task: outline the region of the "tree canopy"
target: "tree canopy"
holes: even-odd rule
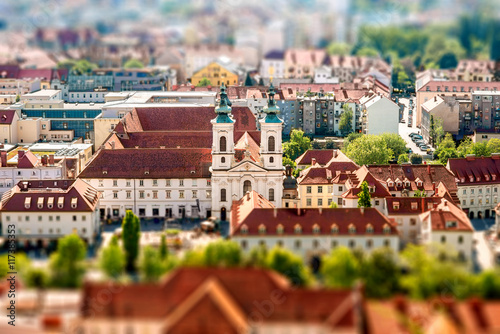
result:
[[[376,164],[386,164],[393,159],[394,154],[392,150],[388,148],[385,140],[381,136],[371,135],[363,135],[351,142],[345,150],[345,154],[356,163],[359,165]]]
[[[50,265],[52,272],[52,281],[54,285],[60,287],[75,288],[80,285],[84,272],[83,261],[86,256],[86,246],[82,239],[77,234],[71,234],[59,239],[58,244],[57,251],[52,254],[50,258]]]
[[[207,78],[205,77],[201,79],[196,86],[198,87],[202,87],[211,86],[212,84],[210,80]]]
[[[362,207],[367,208],[371,207],[371,197],[368,184],[365,180],[361,184],[361,190],[359,194],[358,195],[358,207]]]
[[[339,126],[339,130],[342,132],[343,136],[346,136],[352,132],[353,132],[352,122],[353,118],[353,112],[351,107],[346,103],[343,106],[343,112],[340,118]]]
[[[311,140],[306,136],[305,136],[303,131],[295,129],[291,132],[289,141],[283,143],[283,153],[284,157],[294,160],[296,159],[305,152],[309,149],[311,149]]]
[[[126,262],[126,266],[127,270],[131,271],[135,269],[135,263],[139,253],[140,226],[140,220],[131,210],[127,210],[122,222],[122,231],[123,249],[125,253]]]
[[[144,67],[144,65],[140,60],[136,59],[131,59],[127,61],[126,61],[124,65],[122,66],[126,69],[140,69]]]

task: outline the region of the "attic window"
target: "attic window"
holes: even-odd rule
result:
[[[314,234],[319,234],[321,232],[320,228],[318,224],[315,224],[312,229]]]
[[[244,234],[248,234],[248,229],[247,225],[242,225],[241,229],[241,233]]]
[[[302,230],[301,225],[297,224],[296,226],[295,224],[294,230],[295,234],[301,234],[302,232]]]
[[[334,223],[331,227],[331,233],[334,234],[338,234],[339,232],[339,227],[335,224]]]
[[[416,183],[417,187],[422,187],[423,183],[422,181],[417,181]]]
[[[55,197],[50,197],[48,199],[47,206],[50,210],[51,209],[53,208],[54,198]]]
[[[472,176],[469,177],[469,182],[474,182],[474,177]]]
[[[495,181],[496,179],[496,174],[492,174],[492,180]]]
[[[261,234],[266,234],[266,229],[265,225],[261,224],[258,229],[259,233],[259,234],[263,235]]]
[[[388,185],[389,187],[393,187],[394,186],[394,182],[390,181],[389,180]]]
[[[465,178],[463,176],[460,180],[461,183],[464,183],[465,182]]]
[[[149,170],[145,170],[144,173],[145,175],[149,175]]]
[[[410,182],[409,181],[405,181],[405,187],[409,187],[410,186]]]
[[[383,226],[383,233],[386,234],[390,234],[391,230],[390,226],[386,224]]]
[[[372,234],[374,233],[374,229],[372,225],[370,224],[369,223],[366,227],[366,233],[368,234]]]
[[[102,172],[105,176],[107,174],[107,170],[103,170]]]
[[[57,203],[59,209],[62,209],[64,206],[64,197],[59,197]]]
[[[352,224],[350,224],[348,228],[349,234],[356,234],[356,227]]]
[[[396,184],[397,187],[401,187],[402,186],[402,182],[401,181],[397,181]]]
[[[284,229],[283,225],[279,224],[276,229],[277,234],[281,234],[280,235],[284,233]]]
[[[369,188],[369,192],[372,193],[376,192],[375,191],[375,186],[370,186]]]
[[[399,210],[400,207],[400,203],[398,202],[393,202],[393,209],[395,210]]]
[[[79,200],[75,197],[76,198],[72,198],[71,201],[71,208],[75,209],[77,206],[77,200]]]
[[[25,200],[25,208],[28,209],[30,208],[31,202],[31,197],[26,197]]]
[[[457,226],[457,221],[446,221],[445,226],[446,224],[446,228],[456,228]]]
[[[39,197],[37,203],[37,205],[38,209],[42,209],[43,207],[44,198],[43,197]]]

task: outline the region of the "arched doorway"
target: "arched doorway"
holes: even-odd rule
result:
[[[319,272],[321,265],[321,259],[319,255],[313,255],[311,258],[310,264],[312,272],[316,274],[317,273]]]
[[[482,213],[480,210],[477,215],[478,215],[478,219],[482,219],[483,217]]]
[[[221,209],[221,221],[226,221],[226,217],[227,213],[226,212],[226,208],[224,207],[222,208]]]
[[[469,212],[469,217],[470,219],[474,219],[474,212],[472,211]]]
[[[490,210],[488,209],[486,210],[485,211],[485,218],[490,218]]]

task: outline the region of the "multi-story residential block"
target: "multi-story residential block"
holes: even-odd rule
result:
[[[285,69],[284,52],[277,50],[272,50],[265,54],[261,61],[260,70],[260,76],[263,78],[285,78]]]
[[[38,91],[41,88],[40,79],[24,79],[4,78],[0,78],[0,95],[13,95],[18,96],[32,92]]]
[[[2,196],[0,207],[0,217],[2,221],[2,231],[4,235],[8,235],[8,230],[14,228],[16,232],[16,241],[21,242],[27,241],[40,247],[47,246],[49,242],[55,241],[59,238],[76,232],[88,244],[93,244],[96,236],[100,233],[99,208],[99,195],[97,190],[82,180],[76,180],[27,180],[19,182]]]
[[[220,86],[222,83],[228,85],[237,85],[240,81],[240,77],[243,73],[241,69],[240,70],[238,66],[227,61],[218,60],[210,63],[203,67],[196,70],[191,77],[191,84],[197,86],[202,79],[208,79],[212,85]]]
[[[384,133],[398,133],[399,129],[400,110],[399,106],[390,99],[386,97],[375,94],[370,95],[372,96],[364,96],[359,101],[363,108],[362,123],[363,133],[377,135]]]
[[[312,209],[294,208],[277,208],[263,197],[253,190],[238,201],[233,203],[231,218],[231,238],[240,244],[243,250],[247,251],[257,246],[265,246],[269,248],[280,246],[288,249],[308,260],[315,258],[327,253],[333,248],[340,246],[345,246],[352,249],[360,248],[367,252],[379,247],[390,247],[396,252],[399,248],[399,238],[396,225],[375,208],[339,208],[335,209],[323,208]]]
[[[434,98],[435,95],[444,96],[455,96],[462,99],[472,99],[472,93],[479,91],[494,91],[492,92],[500,91],[500,82],[482,82],[476,81],[472,82],[462,81],[436,81],[429,81],[416,90],[416,103],[415,107],[416,115],[416,125],[419,126],[422,120],[422,104]]]
[[[489,82],[493,81],[495,68],[495,61],[491,60],[483,60],[463,59],[459,61],[459,62],[454,72],[457,81],[485,82]]]
[[[427,212],[421,214],[422,225],[421,236],[422,243],[426,244],[433,243],[438,243],[443,245],[447,248],[458,252],[459,258],[465,261],[469,261],[473,258],[474,240],[473,235],[474,229],[466,213],[445,199],[435,207]]]
[[[500,173],[500,154],[494,154],[490,157],[477,157],[470,155],[465,158],[448,159],[447,168],[454,174],[457,180],[458,196],[463,210],[468,214],[470,218],[488,218],[494,215],[493,210],[499,202],[499,197],[500,181],[499,177]]]
[[[363,326],[359,316],[365,316],[365,303],[360,290],[295,289],[286,278],[272,271],[255,268],[179,268],[171,273],[159,284],[142,283],[127,285],[120,285],[113,283],[87,282],[83,289],[81,314],[71,327],[75,330],[71,334],[82,332],[113,332],[119,334],[143,332],[146,327],[149,334],[172,333],[266,333],[276,331],[277,327],[287,328],[306,333],[314,332],[325,333],[339,332],[350,334],[362,331]],[[101,307],[98,301],[103,291],[112,291],[105,306]],[[149,310],[141,305],[149,305]]]
[[[450,96],[443,96],[443,97],[436,95],[434,98],[422,104],[421,134],[427,142],[430,142],[431,124],[431,115],[436,124],[439,120],[441,123],[444,131],[453,135],[457,138],[463,136],[467,128],[467,133],[471,125],[471,100]]]

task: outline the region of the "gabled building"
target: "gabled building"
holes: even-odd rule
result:
[[[238,85],[240,81],[240,75],[243,74],[239,68],[239,67],[229,62],[225,61],[218,60],[210,63],[202,68],[195,71],[191,77],[191,84],[197,86],[202,79],[208,79],[212,85],[217,86],[224,84],[228,86],[231,85]]]
[[[363,121],[362,126],[364,134],[369,134],[378,135],[384,133],[398,133],[399,129],[400,110],[399,106],[390,99],[384,96],[373,94],[372,95],[360,98],[360,103],[363,107]]]
[[[88,243],[92,244],[96,236],[100,233],[99,206],[99,195],[97,190],[81,179],[75,180],[27,180],[18,182],[13,188],[3,194],[0,206],[0,217],[3,223],[3,234],[8,236],[8,230],[14,228],[16,232],[16,240],[22,242],[30,242],[39,246],[47,246],[49,242],[54,241],[68,234],[75,233]]]
[[[231,238],[240,244],[243,250],[247,251],[257,246],[265,246],[269,248],[276,246],[284,247],[303,257],[307,260],[329,253],[331,249],[340,246],[345,246],[352,249],[360,248],[367,252],[379,247],[390,247],[396,252],[399,248],[399,238],[396,225],[375,208],[338,208],[334,209],[324,208],[311,209],[293,208],[277,208],[270,202],[253,190],[248,193],[238,201],[234,201],[231,212],[230,232]]]
[[[296,289],[292,287],[286,278],[272,271],[254,268],[179,268],[171,273],[160,282],[155,284],[143,284],[120,285],[115,283],[88,282],[84,283],[80,318],[71,327],[77,332],[137,333],[147,330],[150,334],[171,333],[204,333],[265,333],[288,329],[302,332],[355,334],[362,330],[363,304],[363,296],[359,290]],[[102,295],[102,291],[111,291],[108,302],[102,305],[97,297]]]
[[[313,149],[309,149],[296,159],[295,161],[299,169],[314,165],[327,166],[331,161],[340,162],[352,162],[342,151],[338,149],[328,150]]]
[[[499,201],[500,175],[500,154],[492,154],[492,157],[477,157],[470,155],[465,158],[456,158],[448,160],[447,167],[451,173],[453,173],[457,181],[457,193],[463,210],[468,213],[470,218],[488,218],[494,215],[493,211]]]
[[[325,50],[317,49],[319,50],[291,49],[287,49],[284,56],[285,67],[284,78],[313,78],[315,69],[328,62],[328,57]]]

